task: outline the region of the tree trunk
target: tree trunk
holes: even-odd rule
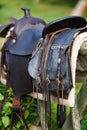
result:
[[[87,10],[87,0],[79,0],[76,6],[73,11],[72,11],[70,15],[83,16],[84,14]]]

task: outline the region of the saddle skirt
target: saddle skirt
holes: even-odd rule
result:
[[[59,53],[60,49],[65,51],[70,45],[73,39],[74,35],[78,30],[79,29],[69,29],[71,30],[66,30],[58,34],[54,37],[52,45],[50,49],[48,60],[48,61],[47,71],[49,71],[49,76],[51,80],[57,79],[56,78],[57,65],[58,63]],[[43,52],[45,48],[45,46],[48,44],[49,40],[48,42],[49,38],[48,40],[45,40],[45,44],[47,44],[45,45],[43,45],[41,47],[34,57],[32,56],[33,57],[30,62],[29,64],[29,68],[28,68],[30,75],[34,78],[35,78],[39,75],[38,74],[41,64]],[[66,62],[65,61],[61,61],[61,64],[63,66],[64,66],[64,64],[62,64],[62,62]],[[61,71],[61,73],[66,73],[63,71],[65,70]],[[64,60],[64,57],[62,59]],[[62,67],[62,68],[63,69],[64,67]],[[65,55],[61,55],[63,56]],[[33,64],[33,68],[32,66]]]

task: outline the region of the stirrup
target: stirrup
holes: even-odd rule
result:
[[[11,118],[10,129],[11,130],[12,130],[13,125],[15,122],[17,118],[18,117],[22,122],[25,129],[25,130],[29,130],[28,126],[24,117],[23,108],[24,107],[20,106],[15,105],[15,107],[13,104],[12,109]]]

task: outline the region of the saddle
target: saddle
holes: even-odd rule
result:
[[[74,38],[74,36],[77,32],[79,33],[85,29],[86,24],[86,20],[84,18],[76,16],[72,16],[68,17],[54,21],[45,26],[42,33],[43,38],[43,42],[39,43],[38,47],[39,49],[37,50],[36,48],[36,53],[35,51],[30,62],[29,63],[28,70],[30,75],[35,79],[40,75],[40,67],[42,70],[43,72],[41,73],[45,73],[45,78],[49,78],[49,80],[54,81],[55,81],[58,75],[57,74],[59,70],[60,75],[59,80],[64,80],[66,88],[68,89],[68,88],[73,85],[69,85],[72,84],[71,76],[70,67],[70,54],[69,49],[71,45]],[[54,84],[52,88],[55,88],[55,86]],[[61,60],[60,64],[59,61],[57,60]],[[43,63],[43,67],[41,68],[41,67]],[[71,81],[70,83],[67,81]],[[78,22],[78,26],[77,24]],[[43,60],[44,58],[44,62]],[[32,66],[33,64],[33,68]],[[68,69],[70,70],[67,70]],[[44,72],[45,71],[47,72]],[[52,84],[51,85],[52,87]]]
[[[12,121],[10,127],[10,129],[12,129],[12,125],[14,122],[14,113],[17,113],[20,117],[24,123],[24,126],[27,130],[28,128],[23,116],[21,103],[20,100],[22,96],[30,93],[33,92],[33,86],[32,79],[29,74],[27,68],[28,68],[28,64],[30,60],[32,54],[36,47],[39,40],[42,36],[42,31],[43,29],[46,24],[42,19],[32,17],[30,14],[29,9],[25,8],[21,8],[24,12],[24,17],[18,20],[17,20],[14,18],[10,18],[10,19],[12,23],[8,25],[2,26],[0,28],[0,36],[5,37],[6,35],[6,39],[4,44],[2,48],[2,61],[1,63],[3,71],[6,73],[6,85],[8,88],[11,87],[13,91],[14,98],[13,98],[12,117]],[[6,34],[7,32],[7,36]]]
[[[31,76],[34,80],[35,86],[37,89],[37,91],[43,94],[43,99],[46,103],[47,100],[46,108],[48,103],[49,105],[51,102],[51,95],[54,95],[52,96],[57,97],[57,101],[61,108],[61,105],[66,105],[66,103],[69,107],[73,107],[75,102],[75,87],[73,83],[72,73],[71,66],[71,61],[72,47],[74,39],[79,35],[86,30],[86,21],[84,18],[75,16],[71,16],[69,17],[65,17],[65,18],[54,21],[46,25],[44,29],[43,28],[42,36],[43,40],[40,40],[37,47],[35,52],[33,54],[28,66],[28,71]],[[59,107],[60,112],[57,112],[61,114],[59,114],[59,118],[63,118],[64,114],[64,110],[63,106],[61,110]],[[59,124],[59,127],[62,127],[63,123],[65,122],[62,122],[62,124]],[[47,106],[49,107],[50,106],[51,108],[51,105]],[[62,110],[62,114],[60,113]]]

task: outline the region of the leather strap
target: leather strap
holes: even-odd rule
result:
[[[49,39],[49,41],[44,51],[43,52],[42,62],[39,74],[41,81],[42,90],[43,96],[43,102],[44,100],[43,105],[45,105],[45,109],[46,107],[46,103],[47,101],[47,105],[48,103],[50,108],[49,109],[50,123],[50,130],[52,130],[52,120],[51,109],[51,105],[50,96],[49,87],[50,83],[49,76],[46,76],[46,69],[47,61],[50,49],[54,39],[55,35],[65,30],[69,30],[71,28],[64,28],[66,29],[59,30],[55,32],[48,35]],[[46,119],[46,114],[45,115],[45,121]],[[46,112],[46,110],[44,111]]]
[[[51,33],[47,36],[51,38],[50,39],[47,46],[43,52],[42,62],[40,71],[39,75],[41,76],[43,74],[44,70],[42,69],[46,68],[44,66],[45,62],[47,62],[48,53],[49,53],[51,45],[52,45],[54,38],[55,35],[65,30],[69,30],[71,28],[64,28],[66,29],[62,29],[57,31],[53,33]]]
[[[12,130],[12,128],[14,124],[18,117],[20,119],[23,124],[23,125],[25,129],[25,130],[29,130],[27,123],[24,117],[24,110],[22,106],[17,105],[13,105],[12,107],[11,120],[10,126],[10,130]]]

